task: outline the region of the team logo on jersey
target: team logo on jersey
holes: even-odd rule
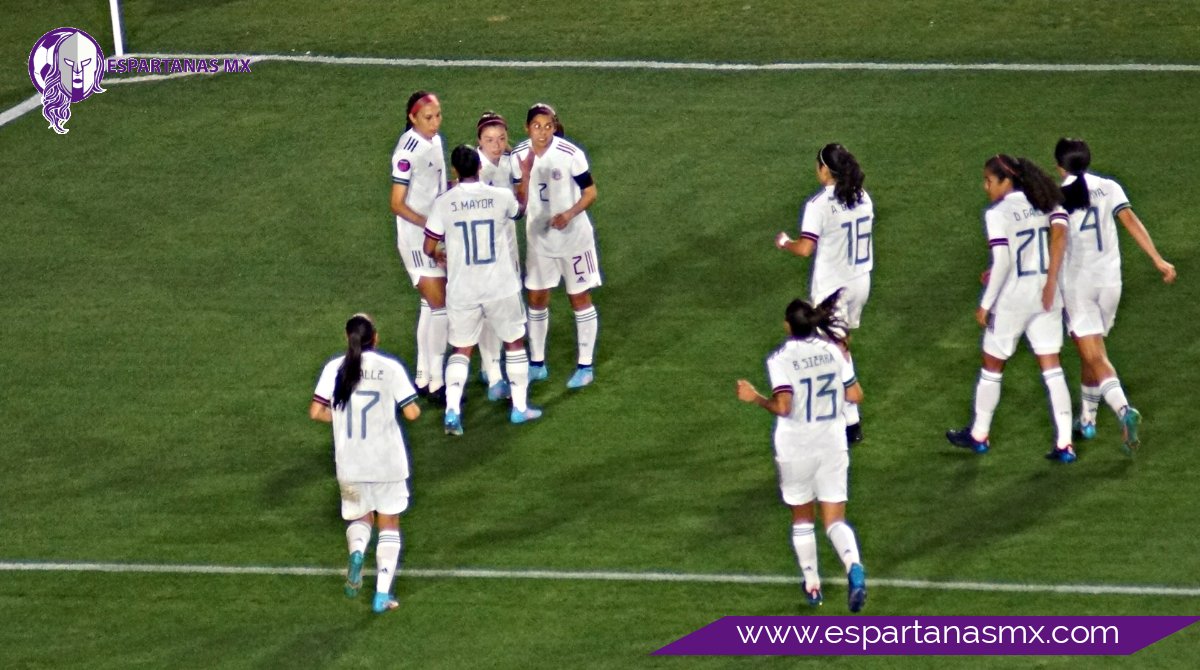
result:
[[[562,179],[562,173],[560,169],[556,168],[552,170],[551,175],[552,179],[556,181]]]
[[[410,162],[406,159],[401,159],[397,164],[398,170],[402,172],[406,172],[410,170],[411,166]]]
[[[69,131],[63,126],[71,118],[71,104],[83,101],[93,94],[105,92],[100,84],[106,70],[106,61],[99,43],[86,32],[70,27],[61,27],[46,33],[35,43],[29,57],[28,68],[31,81],[42,97],[43,115],[50,124],[49,128],[62,135]]]

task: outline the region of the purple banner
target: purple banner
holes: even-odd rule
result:
[[[1200,616],[770,616],[729,616],[718,620],[654,652],[659,655],[1129,655],[1193,624]]]

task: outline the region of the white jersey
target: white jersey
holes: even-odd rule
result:
[[[780,460],[794,460],[802,449],[822,449],[847,450],[846,425],[842,412],[845,401],[845,390],[856,382],[853,369],[837,345],[816,337],[810,337],[802,340],[790,339],[767,358],[766,365],[773,393],[789,392],[793,394],[791,414],[776,418],[776,457]],[[785,433],[787,439],[778,439]]]
[[[446,189],[446,172],[442,139],[440,135],[436,135],[430,140],[425,139],[412,128],[401,135],[392,156],[392,177],[394,183],[408,186],[405,203],[415,211],[427,217],[436,197]],[[396,216],[398,250],[402,252],[415,250],[420,251],[423,245],[424,236],[420,226]]]
[[[1050,225],[1067,225],[1067,214],[1060,206],[1048,215],[1033,207],[1023,192],[1014,190],[992,204],[984,211],[984,221],[989,248],[1005,247],[1010,255],[1011,262],[1006,276],[991,275],[981,306],[990,311],[1024,313],[1044,311],[1041,302],[1050,260],[1049,241]],[[1055,307],[1061,307],[1061,296],[1056,294]]]
[[[543,156],[535,156],[529,177],[526,229],[529,252],[554,258],[565,258],[581,254],[594,245],[593,227],[586,210],[577,214],[563,230],[550,227],[551,216],[568,210],[581,198],[582,190],[575,179],[589,172],[589,165],[583,150],[562,138],[553,137]],[[517,165],[531,149],[529,139],[519,144],[512,153],[512,162]]]
[[[425,236],[445,243],[447,259],[447,305],[458,308],[466,308],[504,298],[520,292],[521,281],[509,255],[516,228],[513,220],[518,213],[518,203],[511,191],[478,182],[465,182],[457,185],[442,195],[435,201],[426,225]]]
[[[479,173],[479,181],[488,185],[507,189],[515,193],[516,185],[521,182],[521,174],[519,165],[512,158],[512,153],[504,152],[496,163],[492,163],[483,150],[477,148],[477,153],[480,159],[481,165]]]
[[[405,406],[416,399],[416,391],[403,365],[396,359],[372,350],[363,351],[360,381],[346,404],[340,408],[332,408],[332,402],[337,376],[346,356],[339,356],[328,362],[322,370],[312,400],[331,408],[337,477],[341,482],[401,482],[410,476],[403,432],[397,421],[396,406]]]
[[[1070,214],[1070,234],[1064,265],[1063,279],[1064,285],[1083,285],[1099,287],[1121,286],[1121,261],[1118,243],[1117,216],[1119,212],[1130,207],[1126,194],[1116,181],[1085,172],[1084,178],[1090,195],[1090,204],[1087,208],[1076,210]],[[1071,174],[1062,185],[1067,186],[1077,178]]]
[[[871,272],[873,268],[873,230],[874,218],[873,203],[869,195],[863,190],[862,199],[857,205],[848,208],[837,200],[832,184],[820,190],[805,203],[800,225],[800,237],[817,243],[811,270],[811,298],[816,303],[821,302],[836,290],[847,286],[857,277]]]

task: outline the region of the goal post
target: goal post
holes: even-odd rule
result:
[[[114,46],[114,57],[120,57],[125,55],[125,43],[123,30],[122,4],[121,0],[109,0]]]

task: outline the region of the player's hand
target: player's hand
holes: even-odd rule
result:
[[[982,307],[978,307],[975,313],[975,319],[980,327],[987,327],[989,314],[988,310]]]
[[[980,281],[982,285],[986,286],[990,279],[990,268],[983,270],[980,276]]]
[[[519,160],[518,164],[525,182],[528,183],[528,178],[531,172],[533,162],[535,157],[531,146],[526,152],[524,157]]]
[[[737,380],[737,396],[740,401],[749,403],[753,403],[759,397],[759,393],[749,381],[744,379]]]
[[[572,219],[568,216],[566,212],[562,212],[553,216],[549,224],[554,228],[560,230],[565,229]]]
[[[777,248],[781,249],[785,249],[792,241],[789,235],[785,232],[781,232],[777,234],[775,240],[775,244]]]
[[[444,247],[440,247],[435,250],[434,257],[436,265],[440,268],[446,268],[447,264],[447,254]]]
[[[1057,283],[1048,281],[1043,287],[1042,296],[1042,304],[1044,311],[1050,312],[1053,307],[1058,290]]]
[[[1164,260],[1161,259],[1155,262],[1155,265],[1158,270],[1163,276],[1163,282],[1169,284],[1174,283],[1177,276],[1174,265]]]

